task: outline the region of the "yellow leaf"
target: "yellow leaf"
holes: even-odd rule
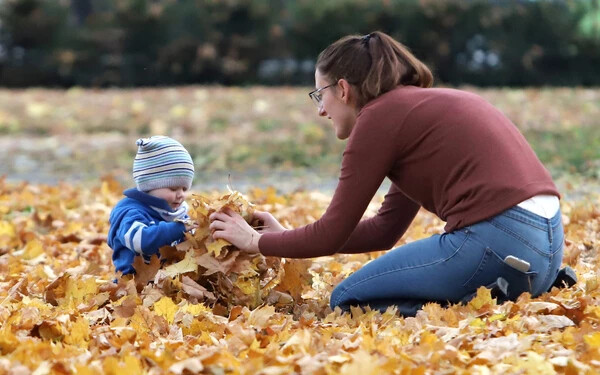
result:
[[[599,279],[598,277],[592,277],[590,278],[585,280],[585,289],[587,293],[590,293],[594,291],[598,288],[600,284]]]
[[[552,375],[556,374],[553,365],[545,358],[533,351],[527,351],[527,357],[518,360],[514,370],[520,370],[515,372],[530,375]]]
[[[591,315],[596,319],[600,319],[600,306],[587,306],[585,309],[585,314]]]
[[[207,307],[203,304],[186,304],[186,305],[182,307],[182,310],[196,316],[200,315],[202,313],[210,313],[211,309]]]
[[[0,246],[4,246],[8,244],[16,235],[14,227],[10,222],[4,221],[0,221]]]
[[[129,322],[130,327],[134,329],[138,334],[147,333],[150,329],[146,320],[140,310],[141,309],[136,309],[135,313],[130,317],[130,321]]]
[[[169,277],[172,277],[189,272],[196,272],[198,269],[198,265],[195,260],[193,251],[188,251],[186,254],[184,259],[179,262],[166,267],[162,272],[164,274]]]
[[[600,348],[600,332],[594,332],[596,333],[586,335],[584,336],[584,340],[587,345],[591,348],[597,349]]]
[[[286,342],[281,348],[281,352],[286,352],[287,349],[294,349],[293,351],[305,354],[309,352],[311,347],[312,341],[312,336],[310,330],[306,329],[302,329],[295,332]]]
[[[288,293],[293,297],[295,301],[300,301],[303,290],[312,284],[312,277],[308,270],[313,261],[302,259],[286,259],[283,265],[283,277],[280,282],[275,288],[276,290]]]
[[[255,294],[257,290],[258,286],[258,281],[260,281],[256,278],[239,278],[235,283],[235,284],[244,294],[248,295]]]
[[[117,375],[121,373],[120,365],[118,359],[114,357],[106,357],[103,362],[103,369],[105,374],[110,375]]]
[[[39,310],[44,312],[49,310],[51,309],[51,305],[45,303],[42,299],[38,298],[31,298],[28,296],[24,296],[22,300],[23,305],[34,307],[38,308]]]
[[[173,323],[175,315],[179,309],[177,305],[173,302],[171,298],[167,297],[162,297],[161,299],[154,303],[154,312],[158,315],[162,316],[171,324]]]
[[[506,319],[506,314],[502,314],[503,313],[499,314],[495,314],[489,317],[488,320],[489,322],[498,321],[496,320],[501,321]]]
[[[205,243],[208,253],[210,253],[217,257],[221,254],[223,247],[231,245],[230,243],[222,239],[217,239],[216,241],[208,240]],[[212,237],[208,238],[211,239]]]
[[[4,324],[0,329],[0,354],[6,354],[11,352],[16,349],[19,345],[19,340],[13,333],[10,324]]]
[[[79,375],[95,375],[96,373],[96,371],[95,371],[86,365],[76,364],[75,367],[75,373]]]
[[[378,369],[375,366],[378,360],[366,351],[362,349],[352,354],[352,362],[343,365],[340,370],[340,374],[345,375],[353,375],[357,374],[364,375],[374,375],[379,373]]]
[[[24,251],[23,256],[24,259],[29,260],[33,259],[44,253],[43,245],[42,244],[39,240],[35,239],[30,241],[26,244]]]
[[[79,317],[75,322],[71,324],[69,334],[65,338],[65,343],[74,345],[83,348],[87,348],[89,339],[90,331],[88,321],[84,317]]]
[[[471,300],[469,304],[473,309],[478,310],[487,304],[491,305],[495,303],[495,299],[491,299],[491,291],[483,286],[478,288],[476,297]]]
[[[60,340],[67,332],[65,328],[56,320],[49,320],[41,323],[38,327],[38,332],[41,338],[45,340]]]
[[[83,227],[83,223],[80,222],[70,221],[64,229],[63,227],[62,234],[65,236],[73,234],[75,234],[80,231]]]
[[[123,358],[124,365],[121,374],[133,375],[142,374],[143,370],[142,365],[140,361],[141,360],[136,357],[131,355],[128,355]]]
[[[93,297],[97,292],[98,287],[95,278],[91,276],[87,276],[78,278],[72,276],[67,279],[65,294],[65,303],[71,302],[72,306],[76,306],[86,301],[89,297]]]
[[[251,312],[247,322],[252,326],[256,328],[261,328],[261,329],[266,327],[269,320],[275,313],[275,309],[272,305],[267,305],[256,309]]]

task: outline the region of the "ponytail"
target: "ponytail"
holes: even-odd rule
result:
[[[320,53],[317,60],[316,67],[321,73],[334,81],[344,78],[357,89],[358,97],[358,106],[362,107],[368,102],[400,85],[409,85],[427,88],[433,85],[433,76],[428,67],[414,56],[406,47],[385,33],[377,31],[363,36],[352,35],[344,37],[333,43]]]

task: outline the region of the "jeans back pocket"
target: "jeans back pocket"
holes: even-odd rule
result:
[[[474,273],[463,285],[470,293],[480,287],[489,285],[496,281],[498,277],[503,277],[508,283],[508,298],[512,300],[516,299],[522,292],[532,292],[532,282],[537,273],[529,271],[525,272],[516,269],[509,265],[498,255],[490,248],[487,246],[477,269]]]

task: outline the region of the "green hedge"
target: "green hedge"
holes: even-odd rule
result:
[[[49,85],[54,86],[101,86],[174,85],[193,83],[254,84],[312,84],[314,59],[323,48],[343,35],[381,30],[395,36],[431,66],[438,80],[446,84],[503,85],[519,86],[542,85],[600,85],[600,0],[547,1],[418,0],[122,0],[7,0],[0,3],[0,50],[1,84],[5,86]]]

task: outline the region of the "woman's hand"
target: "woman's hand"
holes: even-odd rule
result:
[[[288,230],[280,224],[273,216],[273,215],[268,212],[258,211],[254,211],[252,223],[257,222],[258,224],[256,228],[258,233],[279,232]]]
[[[223,239],[229,242],[241,250],[259,254],[258,242],[261,236],[261,234],[254,230],[239,214],[227,207],[221,211],[214,213],[209,216],[211,222],[209,227],[212,232],[213,239]]]

